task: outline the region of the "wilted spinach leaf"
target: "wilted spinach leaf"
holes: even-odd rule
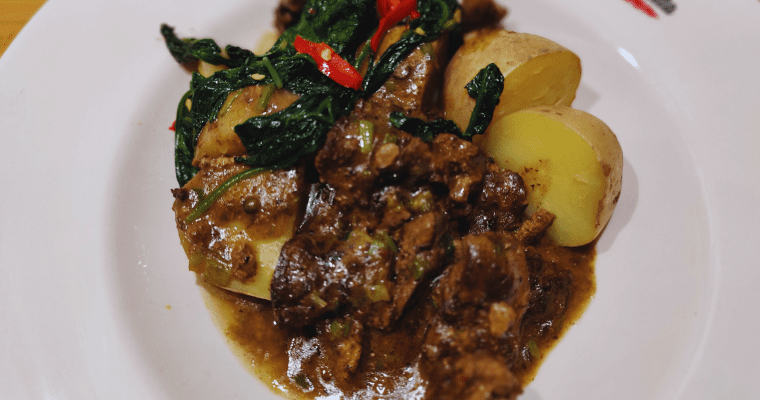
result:
[[[498,67],[493,62],[484,68],[465,86],[470,96],[476,100],[476,104],[474,108],[467,128],[463,135],[464,138],[469,139],[474,135],[484,133],[493,118],[493,114],[504,88],[504,78]]]

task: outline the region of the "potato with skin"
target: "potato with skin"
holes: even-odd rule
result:
[[[581,75],[580,59],[573,52],[550,40],[536,35],[496,29],[474,31],[466,35],[462,46],[458,49],[448,66],[445,77],[444,104],[446,116],[453,121],[464,131],[467,126],[476,101],[468,95],[465,87],[481,69],[492,63],[496,64],[504,76],[504,88],[499,103],[494,112],[494,120],[524,108],[543,105],[559,105],[570,106],[575,97]]]
[[[623,153],[617,138],[606,124],[589,113],[563,106],[542,106],[522,110],[493,121],[486,133],[474,140],[486,153],[493,157],[500,167],[518,172],[525,182],[528,193],[528,214],[542,208],[555,214],[556,218],[546,233],[560,246],[579,246],[589,243],[595,239],[610,219],[620,194],[622,185]]]

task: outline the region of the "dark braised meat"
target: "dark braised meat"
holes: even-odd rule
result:
[[[478,235],[468,235],[455,243],[455,260],[438,279],[431,296],[433,307],[423,349],[422,368],[432,380],[426,397],[432,399],[513,399],[521,390],[517,379],[511,371],[511,359],[519,350],[520,324],[529,302],[529,275],[523,247],[511,234],[489,232]]]
[[[297,22],[307,0],[280,0],[275,12],[275,17],[274,24],[280,34],[283,32],[289,27],[296,22]]]
[[[392,127],[387,116],[395,110],[421,119],[434,119],[437,79],[446,38],[412,52],[381,89],[368,99],[359,101],[351,115],[338,121],[330,130],[309,171],[310,191],[303,219],[293,237],[283,246],[270,289],[275,321],[293,331],[289,344],[288,376],[308,392],[319,385],[340,388],[345,394],[367,385],[364,379],[382,372],[394,377],[416,367],[427,385],[424,398],[440,400],[513,399],[522,392],[522,376],[514,368],[524,368],[531,360],[524,331],[538,338],[555,332],[550,324],[563,318],[569,282],[561,270],[541,276],[553,267],[545,267],[540,238],[554,217],[542,211],[525,219],[526,190],[519,174],[501,169],[473,143],[444,132],[428,142]],[[525,320],[548,327],[543,331],[524,326]]]
[[[336,123],[314,162],[319,181],[312,184],[303,222],[283,248],[270,288],[275,318],[282,324],[311,332],[314,326],[317,331],[313,344],[320,349],[311,363],[319,363],[320,378],[342,382],[350,381],[367,340],[360,337],[380,329],[391,334],[408,322],[399,322],[408,312],[426,316],[413,332],[423,349],[418,358],[422,372],[430,382],[427,399],[513,399],[522,389],[511,368],[522,344],[519,340],[521,321],[529,303],[530,281],[523,243],[512,233],[521,228],[526,201],[522,178],[510,171],[502,171],[472,143],[449,134],[441,134],[429,143],[385,124],[376,126],[369,146],[362,125],[379,117],[364,111],[376,109],[359,103],[353,115]],[[532,237],[547,227],[531,219],[523,228]],[[315,379],[304,366],[304,375],[310,382]],[[344,336],[324,332],[352,332]],[[327,379],[324,371],[335,371]]]

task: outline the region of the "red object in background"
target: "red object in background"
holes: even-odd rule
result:
[[[624,0],[627,2],[631,4],[636,8],[642,11],[652,18],[658,18],[658,16],[654,9],[642,0]]]
[[[174,131],[176,130],[176,119],[169,128],[169,130]]]
[[[345,87],[359,90],[363,79],[361,75],[355,68],[336,53],[330,46],[325,43],[317,43],[304,39],[300,36],[296,36],[294,43],[296,51],[306,54],[312,57],[317,64],[319,70],[337,83]]]
[[[417,7],[416,0],[378,0],[378,9],[381,15],[381,19],[377,30],[373,36],[370,44],[373,51],[377,51],[380,41],[387,30],[406,17],[410,15],[413,19],[421,16],[416,10]]]

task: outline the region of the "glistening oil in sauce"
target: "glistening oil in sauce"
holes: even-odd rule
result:
[[[229,292],[199,281],[206,303],[217,326],[226,336],[231,349],[245,368],[269,387],[274,392],[288,399],[328,399],[337,395],[342,399],[424,399],[426,382],[417,369],[421,343],[420,319],[416,311],[419,307],[412,308],[399,322],[399,327],[390,333],[370,330],[366,331],[359,368],[354,375],[339,386],[320,378],[331,373],[321,374],[317,369],[310,378],[299,371],[310,367],[318,369],[319,363],[301,364],[318,348],[300,333],[277,325],[269,302]],[[527,249],[526,254],[530,265],[531,255],[539,255],[544,262],[530,267],[532,292],[539,292],[539,301],[531,305],[523,320],[520,353],[516,355],[512,369],[524,386],[532,381],[541,363],[566,331],[579,319],[596,290],[594,273],[595,243],[576,248],[561,248],[544,243]],[[564,302],[557,301],[557,292],[569,292]],[[552,318],[551,313],[564,311],[561,317]],[[294,341],[300,341],[298,346],[293,345]]]

